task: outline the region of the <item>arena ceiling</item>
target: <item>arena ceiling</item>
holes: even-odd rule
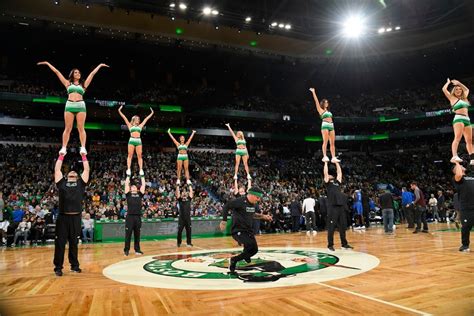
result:
[[[339,31],[344,19],[356,13],[366,20],[367,26],[367,34],[377,34],[379,29],[383,27],[395,29],[398,25],[405,32],[411,32],[440,26],[451,21],[472,18],[472,11],[467,8],[470,0],[320,0],[226,0],[214,1],[192,0],[80,0],[79,3],[94,5],[106,5],[112,10],[120,8],[132,11],[138,11],[195,21],[203,21],[211,23],[217,26],[225,26],[302,39],[311,40],[334,36]],[[217,11],[219,14],[206,16],[202,12],[205,6]],[[184,4],[185,8],[181,9],[179,4]],[[251,21],[245,21],[249,16]]]
[[[376,57],[387,54],[410,54],[444,45],[458,45],[460,41],[466,41],[474,38],[474,1],[464,0],[264,0],[217,1],[188,0],[1,0],[0,5],[0,24],[4,29],[19,25],[29,28],[42,28],[46,31],[59,30],[75,33],[82,31],[86,33],[117,38],[169,43],[198,48],[216,48],[245,53],[250,52],[269,56],[311,59]],[[341,36],[344,29],[351,36],[359,32],[355,42]]]

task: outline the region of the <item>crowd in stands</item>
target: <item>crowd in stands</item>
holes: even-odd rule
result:
[[[15,228],[14,244],[29,237],[33,242],[46,238],[37,231],[45,230],[45,225],[53,224],[58,212],[58,198],[52,175],[52,171],[57,154],[57,148],[32,146],[2,145],[0,163],[0,185],[6,212],[1,214],[10,224],[10,229]],[[423,151],[419,153],[398,153],[395,160],[392,154],[368,156],[364,154],[342,156],[344,176],[343,189],[350,197],[355,190],[362,189],[376,202],[380,187],[389,188],[396,200],[400,200],[402,186],[408,187],[411,180],[416,180],[425,193],[427,201],[430,195],[442,191],[449,202],[452,198],[451,176],[448,163],[437,161],[439,154]],[[289,152],[272,152],[259,156],[253,155],[250,160],[252,183],[262,188],[266,193],[259,207],[262,212],[274,214],[274,222],[262,227],[262,231],[274,231],[276,227],[291,228],[287,221],[290,203],[296,201],[300,202],[308,196],[317,198],[325,194],[321,174],[322,163],[314,154],[293,154]],[[126,153],[122,150],[96,149],[89,154],[91,176],[87,188],[83,217],[93,220],[116,220],[125,218],[127,210],[124,189]],[[192,216],[220,215],[223,204],[234,196],[234,160],[232,154],[209,152],[191,152],[190,156],[195,195],[193,201]],[[176,217],[178,212],[174,196],[176,187],[175,154],[150,151],[144,153],[147,186],[144,198],[143,218],[156,218]],[[80,169],[80,160],[71,153],[64,163],[71,168]],[[240,185],[247,186],[247,181],[241,172],[239,180]],[[274,226],[281,220],[281,225]]]
[[[198,85],[185,88],[176,85],[155,84],[135,89],[126,86],[112,90],[108,89],[103,91],[96,89],[87,94],[86,98],[95,99],[119,100],[136,103],[177,104],[182,105],[186,109],[200,109],[204,106],[208,108],[223,108],[231,110],[254,111],[274,112],[299,116],[316,115],[314,103],[308,91],[301,91],[301,95],[288,97],[284,99],[278,98],[267,93],[263,95],[247,95],[240,91],[218,91],[214,88]],[[349,96],[332,93],[327,94],[316,87],[316,91],[320,99],[325,98],[330,101],[331,110],[335,116],[352,117],[363,117],[377,115],[396,115],[449,109],[449,105],[441,91],[440,85],[435,86],[421,87],[406,89],[394,89],[380,92],[376,94],[364,93]],[[46,88],[40,83],[13,80],[9,85],[0,85],[0,91],[19,93],[59,96],[65,96],[65,92],[58,83],[58,89]],[[463,80],[465,85],[469,87],[473,86],[474,78]]]

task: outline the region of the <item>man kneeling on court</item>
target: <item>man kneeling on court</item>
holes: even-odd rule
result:
[[[223,220],[220,224],[221,230],[225,230],[229,210],[232,210],[232,223],[231,232],[233,239],[244,246],[243,252],[237,256],[231,257],[229,269],[231,273],[234,273],[238,262],[244,259],[247,263],[251,263],[251,257],[255,255],[258,251],[258,246],[254,235],[253,226],[253,218],[271,221],[272,219],[271,215],[256,214],[255,211],[256,205],[260,200],[263,195],[263,191],[257,187],[253,187],[248,190],[246,195],[230,201],[225,204],[223,211]]]

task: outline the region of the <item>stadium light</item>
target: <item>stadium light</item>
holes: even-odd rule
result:
[[[392,30],[391,26],[390,28],[388,28],[387,27],[386,32],[391,32]]]
[[[251,20],[251,17],[246,17],[245,21],[248,22],[252,21]]]
[[[59,5],[60,3],[60,1],[59,0],[55,0],[54,3],[55,5]]]
[[[279,28],[284,28],[285,25],[281,23],[277,26],[279,26]]]
[[[273,27],[277,26],[279,24],[276,22],[274,22],[270,25]]]
[[[291,25],[290,24],[286,24],[285,27],[285,29],[289,30],[290,28],[291,30]]]
[[[401,27],[400,26],[396,26],[395,29],[396,31],[397,29],[397,31],[401,29]]]
[[[205,7],[203,10],[203,14],[206,15],[210,15],[212,10],[211,9],[210,7]]]
[[[186,10],[187,8],[186,4],[182,3],[181,4],[180,2],[179,7],[181,10]]]
[[[219,11],[215,10],[213,10],[211,11],[212,15],[218,15],[219,13]]]
[[[363,18],[357,15],[353,15],[355,16],[350,16],[345,22],[344,20],[342,34],[346,37],[353,38],[357,38],[361,36],[364,33],[365,27]]]
[[[385,31],[385,27],[384,29],[383,27],[379,29],[378,32],[380,34],[384,33]]]
[[[175,3],[170,3],[169,7],[170,5],[170,8],[175,8]]]

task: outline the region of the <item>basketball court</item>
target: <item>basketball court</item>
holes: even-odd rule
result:
[[[348,239],[354,247],[354,251],[337,249],[330,253],[326,248],[326,232],[320,233],[314,238],[302,233],[259,235],[258,240],[260,249],[250,265],[256,261],[275,262],[284,270],[276,271],[263,267],[237,271],[265,275],[278,275],[277,280],[260,282],[245,281],[227,275],[228,254],[241,249],[230,237],[195,239],[193,248],[176,248],[175,240],[142,242],[144,256],[124,258],[121,243],[81,244],[78,257],[83,271],[80,275],[67,272],[60,278],[55,276],[49,263],[52,259],[53,246],[24,249],[6,249],[1,252],[1,305],[5,314],[68,315],[86,314],[97,315],[230,314],[330,314],[471,315],[474,311],[474,264],[469,253],[461,253],[457,250],[460,236],[452,224],[430,225],[431,233],[413,235],[411,231],[400,227],[393,236],[385,236],[380,225],[365,232],[348,232]]]

